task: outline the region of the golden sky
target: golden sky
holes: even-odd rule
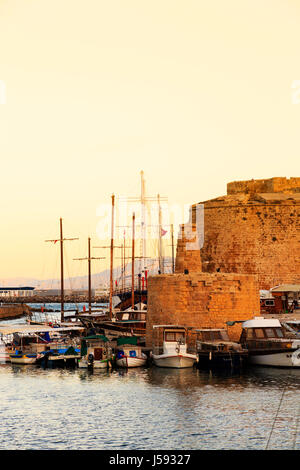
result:
[[[189,204],[225,194],[228,181],[279,176],[300,176],[300,104],[297,93],[300,70],[300,4],[298,0],[150,0],[0,0],[0,81],[6,85],[6,100],[0,107],[1,211],[0,280],[18,276],[44,278],[58,275],[52,267],[59,248],[46,246],[45,239],[58,237],[59,217],[64,219],[65,236],[81,237],[75,248],[68,248],[72,275],[86,274],[86,263],[72,262],[73,257],[86,255],[87,236],[92,236],[94,246],[100,244],[96,234],[98,206],[110,203],[111,194],[133,196],[140,192],[140,171],[144,169],[147,194],[167,196],[171,204]],[[102,270],[108,263],[108,259],[94,266],[96,271]],[[105,256],[97,250],[96,256]]]

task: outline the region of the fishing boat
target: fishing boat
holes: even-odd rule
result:
[[[153,325],[153,345],[152,356],[153,362],[157,367],[176,368],[184,368],[193,367],[197,359],[195,351],[187,341],[188,328],[183,326],[171,325]]]
[[[82,355],[78,362],[78,367],[81,368],[104,369],[112,368],[112,363],[113,359],[112,348],[108,345],[109,341],[107,337],[103,335],[94,335],[82,338],[80,355]]]
[[[196,337],[196,348],[198,359],[198,367],[221,368],[238,368],[244,365],[248,358],[248,350],[243,348],[239,343],[230,341],[228,334],[226,329],[211,329],[208,328],[204,329],[195,329]]]
[[[297,339],[296,335],[289,335],[278,319],[272,318],[255,317],[254,319],[246,321],[242,323],[242,330],[240,342],[243,347],[248,349],[250,363],[259,365],[281,367],[300,367],[300,339]]]
[[[121,337],[117,339],[116,358],[116,364],[118,367],[127,368],[138,367],[145,366],[147,361],[147,356],[142,351],[142,347],[138,343],[138,338],[134,336],[130,337]]]

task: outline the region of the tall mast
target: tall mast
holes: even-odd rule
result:
[[[88,241],[88,257],[86,258],[76,258],[73,260],[87,260],[88,262],[88,298],[89,310],[89,314],[91,314],[91,290],[92,292],[91,285],[91,260],[94,259],[104,259],[106,258],[96,257],[91,257],[91,239],[89,236]]]
[[[63,231],[62,218],[60,218],[60,239],[58,240],[46,240],[46,242],[52,242],[57,243],[55,242],[60,241],[60,245],[61,275],[61,322],[65,321],[64,320],[64,267],[63,246],[63,242],[65,241],[69,241],[78,240],[78,238],[63,238]]]
[[[146,251],[146,207],[145,202],[146,204],[145,191],[145,184],[144,173],[145,172],[141,171],[141,245],[142,243],[141,250],[141,263],[140,268],[141,266],[140,272],[144,271],[145,267]]]
[[[65,321],[64,320],[64,269],[63,250],[63,233],[62,218],[60,218],[60,249],[61,269],[61,322]]]
[[[134,301],[135,297],[134,292],[134,285],[135,267],[135,213],[133,213],[132,220],[132,297],[131,295],[132,301],[132,309],[134,309]]]
[[[158,237],[158,241],[159,261],[159,271],[161,275],[164,271],[163,259],[162,254],[162,221],[161,208],[160,201],[160,197],[159,193],[157,197],[158,203],[158,232],[159,230]]]
[[[88,296],[89,310],[89,314],[91,314],[91,253],[90,242],[91,240],[89,236],[88,241]]]
[[[175,266],[174,249],[174,228],[172,223],[171,225],[171,236],[172,252],[172,272],[174,275],[175,271]]]
[[[110,286],[109,307],[109,315],[111,321],[113,315],[112,308],[113,287],[113,259],[114,239],[114,213],[115,201],[115,197],[116,196],[112,195],[112,210],[111,231],[111,236],[110,257]]]
[[[124,293],[125,291],[125,279],[126,263],[125,259],[126,255],[126,242],[125,231],[124,229],[123,242],[123,270],[122,287]]]

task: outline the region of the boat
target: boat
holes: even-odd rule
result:
[[[78,335],[85,328],[81,327],[67,327],[53,328],[48,325],[37,325],[15,324],[0,326],[0,336],[2,340],[1,352],[3,360],[16,364],[32,364],[37,362],[42,362],[43,354],[50,351],[56,350],[64,350],[64,353],[72,346],[76,347],[76,343],[78,340],[74,335]],[[73,339],[69,336],[73,336]]]
[[[184,368],[193,367],[197,359],[195,351],[188,342],[187,334],[190,329],[183,326],[171,325],[154,325],[152,358],[155,365],[159,367],[174,368]]]
[[[242,323],[242,330],[240,342],[243,347],[248,349],[249,359],[250,363],[259,365],[279,367],[300,367],[300,339],[297,339],[297,336],[289,334],[281,324],[279,320],[274,318],[255,317]]]
[[[112,368],[112,363],[113,359],[112,348],[108,345],[109,341],[107,337],[103,335],[93,335],[86,337],[82,338],[81,347],[81,352],[80,350],[81,357],[78,362],[78,368],[104,369]]]
[[[228,334],[226,329],[217,329],[208,328],[204,329],[195,329],[196,337],[196,348],[198,359],[198,367],[221,368],[239,368],[246,364],[248,357],[248,350],[243,348],[239,343],[230,341]]]
[[[40,356],[36,353],[24,352],[25,351],[21,350],[16,349],[13,353],[10,354],[10,362],[13,364],[32,364],[36,363],[37,359]]]
[[[44,367],[54,367],[77,366],[80,356],[80,349],[71,346],[60,349],[55,349],[48,346],[46,350],[40,353],[37,358],[36,363]]]
[[[116,364],[118,367],[127,368],[138,367],[145,366],[147,362],[147,355],[142,352],[142,347],[138,343],[138,338],[134,336],[130,337],[121,337],[117,339],[116,356]]]

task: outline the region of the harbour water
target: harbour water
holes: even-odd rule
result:
[[[300,450],[300,370],[250,367],[240,372],[220,372],[191,369],[172,370],[154,367],[109,371],[77,369],[46,369],[33,365],[0,364],[0,450],[156,450]]]
[[[24,366],[1,364],[0,369],[0,449],[69,450],[111,449],[132,450],[163,449],[168,450],[243,449],[254,450],[275,449],[300,450],[299,421],[299,397],[300,370],[283,370],[264,368],[251,368],[241,374],[224,374],[193,369],[179,370],[167,370],[154,367],[134,370],[105,372],[99,371],[91,372],[79,369],[42,369],[35,366]]]

